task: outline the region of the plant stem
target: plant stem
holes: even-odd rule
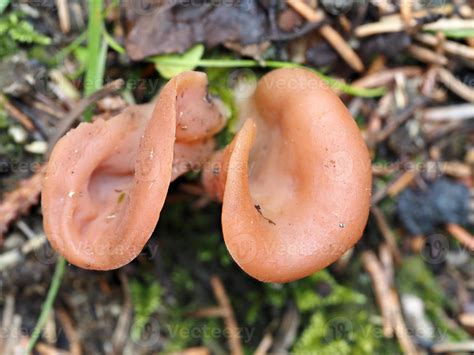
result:
[[[103,53],[102,35],[104,26],[102,8],[103,10],[103,0],[89,0],[89,19],[87,33],[87,44],[88,58],[84,86],[84,95],[88,96],[98,90],[102,85],[103,76],[105,61],[105,57]],[[91,111],[87,111],[85,117],[85,121],[90,121],[92,115]]]
[[[42,306],[41,313],[38,319],[37,323],[29,340],[25,354],[29,354],[33,349],[44,327],[57,295],[65,270],[66,261],[63,257],[59,257],[55,269],[51,284],[50,285],[46,299]]]
[[[369,89],[357,87],[350,85],[326,75],[325,75],[318,71],[299,64],[279,61],[257,61],[253,60],[213,59],[187,60],[173,58],[159,57],[150,58],[152,62],[162,65],[168,65],[172,66],[177,65],[182,65],[197,66],[211,68],[260,67],[265,68],[305,68],[314,72],[324,81],[333,88],[338,89],[345,93],[356,96],[367,97],[377,97],[383,95],[385,91],[384,87],[372,88]]]

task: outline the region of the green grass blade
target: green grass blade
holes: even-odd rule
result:
[[[51,284],[45,301],[43,304],[41,312],[36,325],[31,336],[27,345],[26,354],[30,354],[36,344],[45,325],[52,308],[55,300],[65,272],[66,261],[63,257],[59,257],[55,269]]]
[[[316,74],[331,87],[350,95],[364,97],[377,97],[382,96],[385,92],[385,88],[381,87],[368,89],[354,86],[328,76],[316,70],[299,64],[279,61],[257,61],[251,60],[213,59],[188,60],[179,58],[159,57],[148,58],[153,63],[163,66],[187,66],[194,67],[217,68],[240,68],[244,67],[249,68],[253,67],[272,68],[305,68],[312,71]]]

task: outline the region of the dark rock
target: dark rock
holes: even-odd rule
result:
[[[409,188],[402,192],[399,198],[397,207],[399,216],[406,229],[413,235],[426,234],[433,233],[437,226],[450,223],[454,223],[462,225],[467,224],[469,211],[469,189],[463,184],[457,183],[445,178],[441,178],[430,184],[427,190],[423,191],[418,189]]]

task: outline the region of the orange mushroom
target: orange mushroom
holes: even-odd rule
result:
[[[209,169],[203,173],[204,184],[209,192],[223,202],[222,213],[222,225],[225,243],[234,260],[246,272],[260,281],[283,282],[295,280],[311,274],[331,264],[358,241],[362,234],[368,218],[371,192],[371,166],[368,150],[355,122],[342,102],[315,74],[303,69],[279,69],[268,74],[261,79],[252,97],[240,106],[242,118],[249,118],[227,148],[215,156]]]
[[[52,246],[71,263],[86,269],[106,270],[117,268],[129,262],[139,254],[155,228],[171,181],[191,169],[196,164],[207,160],[215,147],[211,137],[223,127],[224,119],[217,105],[207,95],[207,79],[204,73],[186,72],[170,80],[162,90],[155,104],[131,106],[118,115],[106,121],[100,119],[91,124],[83,123],[63,137],[56,145],[51,156],[43,185],[42,202],[45,232]]]

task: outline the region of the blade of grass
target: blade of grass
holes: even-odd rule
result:
[[[26,354],[30,354],[39,338],[42,331],[46,323],[48,316],[51,311],[64,275],[66,262],[64,258],[59,257],[55,269],[51,284],[45,301],[43,304],[39,318],[27,345]]]
[[[104,52],[103,27],[104,29],[103,16],[103,0],[89,0],[89,19],[87,33],[88,47],[87,45],[88,57],[84,86],[84,95],[87,96],[98,90],[102,85],[105,62],[106,47]],[[85,115],[84,120],[90,122],[93,113],[89,110]]]
[[[385,88],[381,87],[368,89],[364,88],[356,87],[326,75],[316,70],[299,64],[279,61],[264,61],[224,59],[211,59],[189,60],[178,58],[173,58],[157,56],[148,59],[154,63],[163,66],[192,66],[210,68],[228,68],[245,67],[249,68],[253,67],[270,68],[276,69],[279,68],[305,68],[312,71],[316,74],[331,87],[350,95],[364,97],[375,97],[382,96],[385,92]]]
[[[10,4],[11,0],[0,0],[0,14],[2,14],[8,6]]]

